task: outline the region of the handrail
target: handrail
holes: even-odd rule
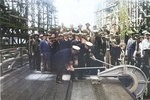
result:
[[[2,66],[3,65],[9,62],[12,62],[11,66],[13,66],[14,63],[19,59],[20,59],[20,65],[22,66],[23,65],[23,57],[26,57],[27,56],[27,54],[23,54],[23,51],[25,49],[25,47],[9,48],[9,49],[3,49],[3,50],[0,50],[0,57],[1,59],[0,59],[1,61],[0,61],[0,68],[1,70],[0,71],[1,71],[0,76],[2,76],[3,73]],[[13,58],[10,58],[4,61],[2,61],[2,53],[7,51],[17,50],[19,52],[18,56],[15,58],[14,56]],[[12,61],[13,61],[13,62]]]
[[[25,49],[27,47],[16,47],[18,48],[14,48],[4,49],[0,50],[0,52],[13,50],[16,50],[20,48],[24,48]]]
[[[8,62],[14,61],[27,56],[27,54],[25,54],[21,57],[15,58],[10,58],[6,60],[1,63],[0,62],[0,66],[1,68],[2,64],[4,64]]]

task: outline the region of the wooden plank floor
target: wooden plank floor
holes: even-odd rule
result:
[[[71,100],[96,100],[95,97],[94,93],[92,89],[91,81],[89,80],[79,80],[78,82],[74,82],[73,85],[72,93]]]
[[[103,80],[101,84],[94,84],[90,81],[92,80],[81,80],[77,82],[75,82],[73,83],[73,87],[72,91],[71,100],[136,100],[132,98],[122,86],[119,81],[114,81],[116,80],[111,81],[111,80],[104,81]]]
[[[128,89],[126,92],[126,89],[124,89],[119,80],[115,79],[104,79],[98,84],[92,84],[94,93],[96,97],[96,99],[94,100],[136,100],[136,98],[130,93],[129,93]],[[132,98],[133,97],[135,98]]]
[[[56,74],[50,73],[51,72],[46,73],[42,73],[39,71],[35,71],[32,69],[30,69],[28,65],[27,65],[12,72],[4,76],[0,77],[1,81],[1,95],[0,100],[124,100],[122,99],[126,98],[126,100],[134,100],[126,92],[119,83],[115,81],[111,82],[110,80],[105,82],[105,81],[100,84],[92,84],[91,80],[80,80],[77,82],[64,81],[64,83],[60,84],[59,84],[55,82]]]
[[[70,81],[66,81],[62,84],[59,84],[55,82],[56,75],[51,73],[45,73],[43,74],[39,71],[35,71],[31,69],[27,66],[25,66],[21,68],[6,75],[2,77],[1,78],[1,100],[64,100],[69,97],[67,97],[68,92],[67,92],[70,85]]]

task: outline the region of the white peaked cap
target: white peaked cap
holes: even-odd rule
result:
[[[112,39],[109,41],[116,42],[116,40],[114,39]]]
[[[41,33],[39,37],[43,37],[43,33],[42,35]]]
[[[145,30],[142,32],[143,34],[147,33],[147,30]]]
[[[150,33],[149,32],[144,33],[147,35],[149,35]]]
[[[110,35],[113,35],[113,33],[110,33]]]
[[[100,32],[97,30],[93,30],[93,32]]]
[[[78,50],[79,52],[80,48],[81,47],[74,45],[71,47],[75,50]]]
[[[90,42],[89,42],[84,43],[88,46],[92,46],[94,45]]]

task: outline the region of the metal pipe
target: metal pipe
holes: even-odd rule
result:
[[[108,63],[102,61],[98,59],[93,59],[93,60],[106,64],[112,67],[114,67],[114,66]]]
[[[114,67],[114,65],[112,65],[103,61],[100,60],[95,58],[96,57],[92,54],[91,53],[90,58],[94,60],[108,65],[112,67]]]
[[[104,65],[103,67],[84,67],[74,68],[75,70],[84,69],[82,70],[87,69],[103,69],[104,68],[105,69]]]

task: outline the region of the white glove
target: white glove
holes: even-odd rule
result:
[[[133,56],[135,59],[137,52],[137,51],[134,51]]]
[[[145,55],[141,55],[141,58],[145,57],[143,56]]]
[[[127,55],[127,51],[126,49],[125,55]]]

